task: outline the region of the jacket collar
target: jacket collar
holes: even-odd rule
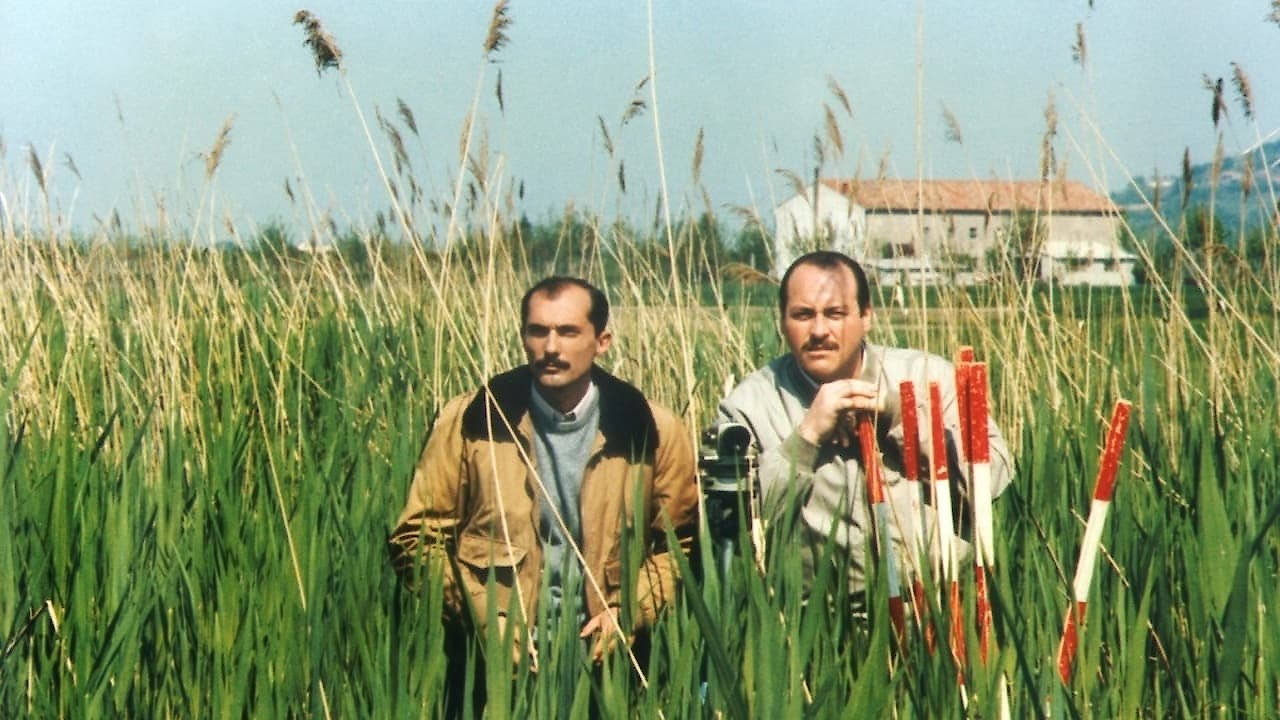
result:
[[[592,370],[592,379],[599,392],[600,417],[599,430],[604,439],[605,454],[652,457],[658,438],[656,422],[646,399],[638,389],[595,366]],[[518,429],[529,413],[533,379],[527,364],[491,378],[476,394],[464,411],[462,433],[467,439],[507,441],[515,439],[512,431]]]

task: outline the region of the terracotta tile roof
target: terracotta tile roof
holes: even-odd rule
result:
[[[870,211],[914,211],[921,207],[928,212],[1010,212],[1015,209],[1086,213],[1117,213],[1117,208],[1108,197],[1092,190],[1077,182],[1060,182],[981,180],[877,180],[823,179],[822,183],[835,191],[852,198],[854,202]]]

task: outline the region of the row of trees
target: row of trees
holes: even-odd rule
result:
[[[638,261],[658,273],[679,272],[693,280],[720,276],[729,268],[737,277],[762,277],[774,271],[770,235],[756,222],[733,230],[708,213],[675,222],[669,235],[663,227],[640,228],[622,219],[607,222],[588,214],[571,210],[534,223],[527,215],[505,226],[495,236],[467,231],[452,243],[454,251],[465,254],[487,252],[491,243],[500,243],[515,263],[537,274],[602,272],[611,276],[621,271],[619,263]],[[1191,206],[1172,230],[1180,240],[1175,243],[1163,228],[1145,229],[1138,237],[1124,230],[1119,244],[1127,249],[1148,248],[1151,265],[1139,263],[1138,280],[1144,282],[1152,272],[1168,279],[1186,275],[1187,257],[1227,266],[1262,267],[1275,260],[1279,243],[1275,224],[1256,224],[1244,230],[1231,227],[1205,206]],[[367,270],[373,253],[394,264],[396,255],[412,252],[396,226],[378,222],[371,228],[340,231],[330,226],[319,241],[302,244],[282,223],[274,222],[265,226],[255,237],[247,250],[273,258],[297,258],[314,251],[335,252],[356,272]],[[1031,283],[1038,277],[1035,262],[1048,229],[1031,214],[1014,215],[1004,244],[990,251],[984,261],[987,267]],[[440,242],[426,242],[424,249],[429,254],[441,251]]]
[[[771,253],[765,231],[753,224],[734,232],[708,214],[675,223],[669,240],[665,229],[642,230],[621,219],[606,223],[584,213],[566,212],[563,216],[534,223],[526,215],[502,229],[498,236],[467,232],[452,243],[452,250],[461,254],[486,253],[491,242],[501,243],[504,252],[513,254],[515,262],[539,274],[585,273],[601,268],[612,275],[622,259],[640,259],[656,270],[667,272],[677,268],[701,280],[718,274],[732,264],[764,276],[770,271]],[[336,253],[357,272],[367,268],[374,254],[391,263],[396,256],[414,251],[396,229],[379,223],[372,228],[334,232],[322,240],[301,243],[282,223],[272,221],[257,233],[247,250],[270,259],[296,259],[315,252]],[[428,254],[438,253],[442,248],[426,242],[424,249]]]

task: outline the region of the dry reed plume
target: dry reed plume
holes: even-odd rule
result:
[[[1242,110],[1243,116],[1247,119],[1253,119],[1254,109],[1254,102],[1251,84],[1248,76],[1240,65],[1232,61],[1231,66],[1233,70],[1233,83],[1235,87]]]
[[[226,117],[209,151],[200,155],[205,161],[205,177],[206,181],[212,178],[219,166],[224,152],[230,143],[230,135],[236,114],[232,113]]]
[[[302,24],[305,34],[304,43],[311,51],[316,65],[317,75],[330,68],[341,69],[342,52],[333,37],[324,30],[318,17],[304,9],[298,11],[294,17],[294,24]]]
[[[1220,77],[1215,80],[1206,74],[1203,77],[1203,84],[1206,90],[1210,92],[1212,96],[1211,117],[1214,128],[1217,129],[1222,121],[1227,115],[1227,108],[1225,99],[1223,79]]]
[[[70,153],[64,153],[63,160],[63,164],[77,179],[82,180],[83,179],[76,163]]]
[[[512,22],[508,12],[508,0],[498,0],[494,8],[484,45],[484,52],[487,57],[497,52],[508,43],[509,39],[506,33]]]
[[[1194,179],[1193,174],[1192,165],[1189,147],[1185,147],[1182,159],[1182,188],[1181,203],[1184,211],[1187,207],[1193,188]]]
[[[1044,112],[1046,129],[1042,137],[1039,164],[1039,177],[1042,182],[1047,182],[1055,171],[1056,165],[1055,151],[1053,143],[1058,133],[1058,115],[1055,98],[1051,91]]]
[[[853,118],[853,113],[849,99],[844,89],[833,76],[827,75],[828,87],[833,96],[835,97],[849,117]]]
[[[412,133],[417,137],[419,133],[418,128],[413,112],[406,102],[402,98],[397,98],[397,108],[402,120]]]
[[[835,150],[835,154],[837,158],[842,157],[844,153],[844,141],[835,115],[829,104],[823,103],[825,132],[828,141]]]
[[[692,162],[691,173],[694,184],[701,185],[701,174],[704,155],[704,128],[700,126],[696,135],[694,152]]]
[[[945,129],[945,139],[949,142],[953,142],[960,145],[964,143],[963,136],[960,125],[957,119],[944,102],[941,107]]]
[[[43,165],[35,148],[33,145],[28,145],[27,150],[28,165],[36,179],[39,188],[42,195],[47,195],[47,177]]]

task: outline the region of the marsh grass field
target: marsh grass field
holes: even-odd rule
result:
[[[711,421],[723,387],[780,353],[771,282],[716,260],[699,222],[661,222],[652,234],[588,220],[587,243],[552,243],[552,260],[535,262],[503,195],[486,183],[485,162],[496,150],[472,148],[467,127],[453,203],[435,215],[411,192],[392,192],[389,215],[351,230],[353,253],[302,253],[268,242],[248,247],[232,222],[216,228],[203,195],[192,218],[129,233],[109,223],[85,237],[65,229],[46,194],[9,188],[0,246],[0,710],[3,717],[436,717],[443,708],[444,659],[439,590],[406,591],[390,568],[385,544],[431,421],[446,400],[517,362],[520,291],[550,270],[583,275],[604,286],[615,306],[615,344],[602,363],[684,417],[691,436]],[[606,717],[687,718],[996,717],[997,679],[1007,677],[1013,717],[1098,718],[1280,717],[1280,548],[1280,410],[1280,243],[1272,217],[1262,226],[1262,260],[1236,262],[1226,244],[1192,247],[1187,226],[1165,229],[1175,272],[1142,251],[1147,284],[1129,289],[1061,289],[1031,283],[1010,267],[981,288],[932,288],[877,298],[876,342],[922,347],[946,356],[966,344],[991,366],[992,408],[1018,462],[1015,483],[996,503],[996,570],[991,576],[997,649],[983,666],[970,631],[963,694],[949,652],[930,652],[918,629],[896,646],[877,576],[865,617],[823,575],[807,603],[785,548],[786,528],[774,528],[764,568],[742,554],[720,573],[705,529],[686,570],[681,596],[655,629],[643,678],[621,653],[593,670],[565,623],[533,674],[527,662],[512,671],[507,637],[486,637],[470,650],[488,664],[487,717],[585,717],[594,703]],[[1135,408],[1072,682],[1058,680],[1056,653],[1110,409],[1122,397]],[[405,150],[381,119],[387,145],[370,140],[371,152],[388,159]],[[404,170],[386,171],[387,189],[412,187]],[[463,180],[478,201],[462,210]],[[946,638],[946,612],[929,609]],[[209,239],[228,239],[235,248],[211,249]]]
[[[378,268],[377,280],[356,280],[339,256],[231,254],[183,246],[59,245],[38,237],[8,237],[0,256],[5,296],[0,313],[4,418],[0,446],[0,627],[3,644],[0,702],[7,716],[56,717],[431,717],[439,708],[443,670],[438,595],[404,591],[389,568],[384,542],[434,412],[445,399],[518,360],[516,289],[535,278],[497,241],[450,258],[402,253]],[[942,288],[920,306],[882,312],[875,337],[944,352],[966,343],[991,363],[994,407],[1018,459],[1017,481],[997,504],[996,655],[991,665],[1008,675],[1015,717],[1271,717],[1279,709],[1277,561],[1277,317],[1270,283],[1239,284],[1204,303],[1195,288],[1078,291],[1056,297],[1009,282],[976,294]],[[703,541],[679,603],[655,630],[645,689],[621,656],[593,676],[570,637],[561,657],[543,656],[537,677],[522,666],[510,683],[489,683],[488,716],[562,717],[583,710],[591,693],[620,716],[710,717],[990,716],[994,673],[970,662],[969,709],[961,704],[950,655],[928,653],[918,632],[896,651],[882,606],[856,620],[839,594],[829,603],[799,603],[799,576],[784,552],[773,553],[762,577],[747,556],[721,578]],[[700,427],[709,422],[726,376],[738,377],[781,351],[770,305],[707,305],[690,283],[680,298],[668,272],[623,258],[608,292],[619,301],[610,366]],[[1109,408],[1122,396],[1136,407],[1072,686],[1060,685],[1054,658]]]

